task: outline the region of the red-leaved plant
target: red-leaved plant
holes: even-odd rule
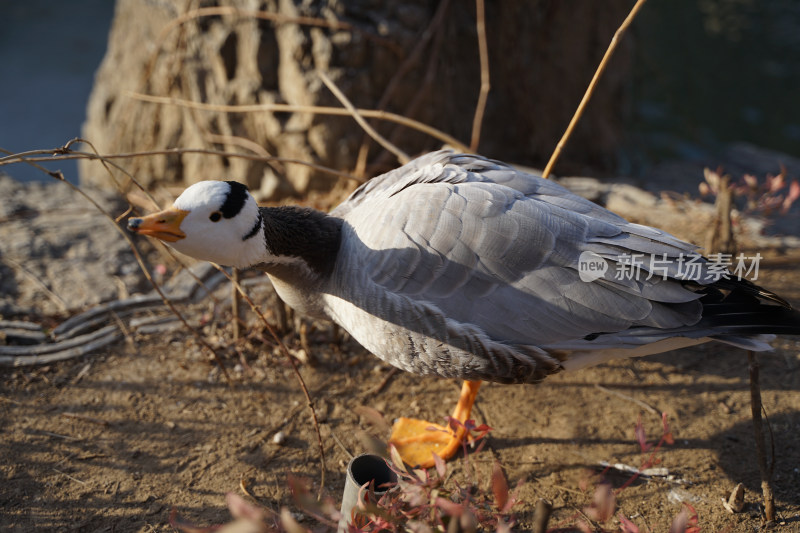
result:
[[[606,482],[603,477],[612,467],[606,467],[599,475],[599,481],[595,481],[591,502],[583,508],[582,513],[578,513],[556,528],[549,529],[547,533],[562,533],[578,531],[586,533],[609,533],[618,531],[622,533],[646,533],[647,529],[642,529],[622,513],[616,510],[617,498],[622,491],[636,481],[645,470],[661,462],[657,455],[663,444],[674,444],[674,438],[669,427],[667,414],[662,412],[662,434],[657,442],[648,442],[640,415],[634,429],[635,438],[639,446],[642,458],[639,468],[618,489],[613,489],[610,483]],[[685,502],[680,512],[673,521],[668,533],[699,533],[697,510]],[[590,489],[589,476],[581,480],[581,490]],[[608,522],[615,517],[620,524],[609,527]]]
[[[762,182],[755,175],[745,174],[740,181],[729,185],[735,198],[740,198],[744,199],[743,211],[767,217],[777,214],[786,215],[794,202],[800,198],[800,183],[795,179],[788,181],[785,168],[781,167],[781,172],[777,175],[767,174]],[[718,194],[723,181],[721,168],[715,171],[705,168],[704,173],[704,182],[700,183],[699,190],[702,196],[714,196]]]
[[[493,465],[488,488],[474,481],[476,473],[468,457],[480,452],[486,442],[484,438],[491,429],[485,425],[477,425],[472,420],[462,423],[450,418],[449,423],[454,430],[460,426],[466,429],[469,443],[477,444],[475,451],[468,455],[465,442],[464,468],[467,481],[461,485],[452,477],[444,460],[435,456],[435,467],[431,469],[412,469],[405,465],[394,447],[390,447],[390,467],[397,474],[398,482],[381,496],[375,496],[375,486],[362,488],[361,503],[354,512],[354,519],[347,529],[351,532],[410,531],[423,533],[449,530],[454,527],[462,532],[485,531],[510,532],[515,520],[510,511],[517,502],[515,492],[510,492],[507,480],[499,463]],[[234,520],[225,524],[208,527],[201,527],[179,517],[173,509],[169,524],[185,533],[257,533],[278,532],[299,533],[335,530],[340,518],[338,507],[330,497],[319,501],[311,492],[309,483],[295,476],[288,475],[288,484],[296,507],[305,515],[315,519],[317,524],[312,530],[300,523],[295,514],[284,508],[278,513],[270,509],[250,503],[238,495],[228,494],[227,503]]]

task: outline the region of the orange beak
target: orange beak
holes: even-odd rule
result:
[[[141,218],[132,218],[128,219],[128,229],[135,233],[157,238],[163,241],[170,242],[175,242],[181,239],[185,238],[185,234],[179,229],[182,221],[189,212],[172,207],[163,211],[151,214]]]

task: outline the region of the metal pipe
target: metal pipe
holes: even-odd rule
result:
[[[374,480],[374,493],[378,498],[387,492],[386,483],[397,483],[397,477],[395,472],[391,470],[385,460],[380,456],[369,454],[362,454],[352,459],[348,465],[345,486],[342,497],[341,512],[341,518],[338,525],[337,533],[346,533],[352,520],[352,511],[358,504],[360,488],[364,485]]]

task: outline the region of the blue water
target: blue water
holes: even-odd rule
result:
[[[14,152],[59,147],[80,134],[95,73],[105,52],[114,6],[113,0],[75,0],[67,2],[52,0],[0,0],[0,148]],[[0,171],[24,181],[53,179],[28,165],[16,164],[0,167]],[[52,169],[60,169],[71,182],[78,182],[77,165],[73,160],[47,165]]]

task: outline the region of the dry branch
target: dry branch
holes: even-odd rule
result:
[[[209,111],[236,113],[261,112],[283,112],[306,113],[335,116],[352,116],[348,109],[333,107],[274,103],[233,105],[234,104],[209,104],[171,97],[164,97],[132,92],[126,92],[126,96],[143,101],[165,105],[173,105]],[[416,130],[462,151],[469,151],[468,147],[450,135],[428,125],[395,113],[380,110],[356,108],[357,113],[363,117],[391,122]],[[306,164],[316,169],[316,166],[296,160],[286,160],[284,161],[302,164]],[[276,157],[272,160],[284,160]]]
[[[483,0],[476,0],[476,26],[478,38],[481,80],[479,95],[473,118],[472,131],[470,146],[470,151],[477,152],[480,140],[481,128],[487,100],[490,89],[490,79],[489,60],[485,20],[485,8]]]
[[[624,394],[618,391],[613,390],[605,387],[595,383],[595,388],[602,391],[606,393],[631,402],[637,405],[648,412],[655,415],[659,417],[661,416],[661,412],[657,410],[645,402]]]
[[[748,350],[751,405],[751,412],[755,439],[757,462],[761,478],[762,492],[764,503],[764,512],[767,520],[774,521],[776,516],[775,509],[774,497],[771,485],[772,471],[767,465],[765,440],[762,425],[762,405],[759,380],[759,365],[758,360],[754,352]]]
[[[321,464],[321,470],[320,491],[324,489],[326,468],[325,459],[325,455],[318,420],[314,406],[314,402],[300,373],[295,360],[286,347],[272,326],[260,310],[250,298],[239,283],[222,269],[217,267],[228,279],[232,284],[234,288],[245,300],[251,308],[257,315],[278,345],[281,351],[288,360],[292,368],[307,401],[307,406],[310,410],[318,441],[319,452]]]
[[[26,163],[30,164],[63,160],[85,159],[98,160],[110,164],[127,175],[135,183],[135,179],[120,166],[113,162],[114,159],[123,159],[161,155],[202,154],[217,156],[248,159],[258,161],[304,165],[324,173],[339,177],[361,181],[354,176],[320,165],[300,160],[273,156],[266,157],[258,155],[207,149],[183,149],[179,148],[110,154],[101,154],[79,151],[62,147],[54,149],[34,150],[12,154],[0,158],[0,166],[17,163]],[[69,143],[86,142],[82,139],[74,139]],[[50,175],[50,170],[42,170]],[[140,190],[144,190],[140,185]]]
[[[79,187],[66,180],[60,171],[51,171],[24,157],[21,161],[29,164],[70,187],[96,208],[103,215],[112,222],[115,229],[127,242],[142,272],[161,298],[164,303],[193,335],[201,345],[211,352],[227,381],[231,383],[229,375],[216,351],[196,329],[191,326],[166,295],[152,277],[130,236],[118,225],[114,223],[115,218],[92,198]],[[80,139],[74,139],[58,151],[69,152],[71,144],[75,142],[84,142]],[[106,158],[95,153],[96,158],[105,162]]]
[[[363,30],[348,23],[335,20],[327,20],[322,18],[302,16],[293,16],[265,11],[245,10],[230,6],[216,6],[214,7],[205,7],[191,10],[169,21],[162,29],[155,41],[153,54],[146,70],[145,80],[152,71],[156,59],[168,35],[176,28],[194,19],[205,17],[228,15],[233,15],[245,18],[254,18],[271,21],[277,24],[293,24],[326,28],[334,30],[344,30],[359,33],[391,50],[397,55],[402,55],[403,51],[396,43]]]
[[[548,177],[562,150],[583,113],[594,91],[599,80],[616,48],[616,47],[622,36],[627,29],[646,0],[638,0],[628,15],[616,31],[583,97],[564,134],[557,145],[543,172],[543,178]]]
[[[449,0],[442,0],[438,5],[436,11],[428,25],[417,40],[413,49],[398,68],[387,85],[376,107],[377,111],[381,112],[385,110],[405,76],[419,63],[423,52],[439,29],[444,19],[450,4]],[[355,175],[362,176],[365,172],[368,149],[367,136],[365,135],[359,148],[355,171]],[[395,138],[396,129],[390,136],[390,140]],[[405,112],[404,118],[410,116],[411,112]],[[445,143],[454,146],[458,144]]]
[[[359,113],[357,109],[352,104],[327,75],[322,71],[318,71],[318,75],[326,86],[344,106],[353,118],[366,133],[387,150],[394,154],[397,157],[401,164],[405,164],[410,160],[409,156],[385,138],[370,126]]]
[[[64,312],[68,311],[68,306],[64,299],[54,292],[38,277],[18,262],[6,256],[0,258],[0,262],[2,262],[32,281],[36,285]]]

